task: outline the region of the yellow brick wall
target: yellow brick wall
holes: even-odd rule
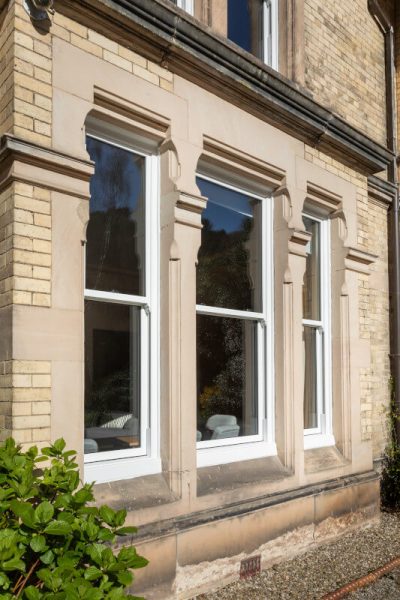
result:
[[[12,304],[21,304],[41,306],[51,306],[51,203],[50,192],[45,189],[21,183],[15,182],[0,194],[0,307]]]
[[[345,118],[353,125],[374,139],[382,143],[386,143],[385,102],[384,41],[381,33],[369,13],[366,0],[353,0],[339,2],[335,0],[305,0],[305,80],[306,86],[317,100]]]
[[[0,362],[0,441],[11,435],[26,448],[33,444],[44,446],[50,442],[51,387],[51,363],[47,361],[29,361],[12,360]]]
[[[13,90],[13,59],[12,55],[13,51],[14,35],[14,13],[11,7],[7,11],[5,7],[3,11],[0,15],[0,135],[11,128],[12,124],[12,116],[13,104],[12,100]]]
[[[169,71],[142,57],[131,48],[127,48],[64,16],[57,11],[48,34],[43,34],[35,29],[23,7],[22,0],[15,0],[14,11],[9,11],[8,20],[14,23],[15,30],[9,41],[14,76],[15,96],[12,114],[4,129],[20,137],[50,147],[52,140],[52,43],[54,38],[60,38],[97,57],[164,89],[173,91],[173,75]]]

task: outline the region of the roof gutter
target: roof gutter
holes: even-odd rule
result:
[[[388,179],[396,188],[395,196],[388,213],[389,223],[389,284],[390,306],[391,317],[390,321],[391,371],[394,387],[394,398],[397,414],[400,414],[400,249],[399,226],[399,185],[397,171],[397,142],[396,119],[395,79],[394,29],[387,16],[380,5],[378,0],[368,0],[368,7],[371,14],[384,36],[385,44],[386,94],[387,145],[393,156],[388,166]],[[400,420],[396,418],[396,429],[395,433],[397,442],[400,445]]]

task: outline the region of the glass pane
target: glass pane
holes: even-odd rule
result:
[[[257,322],[223,317],[216,317],[204,315],[197,315],[197,364],[198,411],[197,440],[213,440],[258,434],[257,365]]]
[[[228,0],[228,38],[244,49],[262,59],[262,25],[263,21],[262,16],[262,0]]]
[[[319,321],[321,319],[320,284],[320,223],[307,217],[303,217],[305,229],[312,234],[312,237],[307,250],[306,267],[303,282],[303,318],[306,319]]]
[[[91,180],[90,218],[87,231],[86,262],[86,287],[89,289],[138,295],[145,295],[144,277],[145,263],[145,158],[134,153],[88,137],[87,147],[90,157],[95,163],[95,172]]]
[[[207,208],[202,213],[202,242],[198,257],[197,278],[197,303],[212,306],[242,310],[262,311],[262,250],[261,246],[262,202],[252,198],[243,193],[236,192],[217,184],[198,178],[197,183],[202,195],[208,198]]]
[[[304,429],[313,429],[318,427],[318,401],[317,378],[317,332],[316,328],[310,327],[304,327],[303,332],[304,362]]]
[[[85,453],[134,448],[140,446],[140,308],[123,305],[90,301],[85,301]]]

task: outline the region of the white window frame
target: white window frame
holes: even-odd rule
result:
[[[197,177],[242,194],[261,201],[262,211],[261,235],[262,281],[262,300],[263,310],[259,312],[223,308],[196,304],[196,311],[197,315],[222,316],[257,322],[257,369],[258,383],[257,387],[258,399],[258,435],[196,442],[197,452],[197,468],[203,467],[224,464],[257,458],[265,456],[274,456],[278,453],[275,440],[274,373],[273,334],[273,232],[272,228],[273,220],[273,205],[272,198],[258,195],[248,189],[228,184],[223,180],[217,179],[198,173]]]
[[[177,0],[177,6],[182,9],[189,13],[190,15],[194,15],[194,0]]]
[[[304,449],[310,449],[336,445],[332,429],[332,386],[331,327],[331,296],[330,221],[326,218],[320,218],[309,212],[304,212],[302,216],[320,224],[320,261],[319,268],[321,320],[302,319],[303,328],[310,327],[315,329],[317,334],[316,351],[317,395],[317,428],[304,429]]]
[[[159,446],[159,286],[159,157],[149,150],[148,140],[138,138],[127,141],[126,136],[115,132],[113,136],[109,135],[109,128],[107,124],[92,125],[86,136],[144,157],[145,163],[145,296],[139,296],[94,290],[85,288],[84,299],[94,301],[140,307],[140,371],[141,375],[140,404],[140,434],[141,446],[137,448],[84,454],[84,478],[86,482],[108,482],[161,472],[161,464]],[[84,287],[86,283],[86,269],[84,269]],[[120,144],[119,139],[124,139]]]
[[[276,70],[279,70],[278,55],[279,23],[279,8],[278,4],[279,0],[263,0],[262,12],[263,24],[263,61],[269,66]]]

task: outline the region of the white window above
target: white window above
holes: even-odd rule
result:
[[[181,8],[187,12],[192,15],[194,14],[194,4],[195,0],[170,0],[175,4],[180,8]]]
[[[228,0],[227,29],[227,37],[241,47],[261,59],[268,65],[278,70],[278,0]]]
[[[224,0],[215,0],[212,5],[209,0],[170,0],[176,5],[194,16],[202,15],[205,22],[215,31],[222,34],[245,50],[259,58],[274,69],[278,70],[278,9],[279,0]]]

